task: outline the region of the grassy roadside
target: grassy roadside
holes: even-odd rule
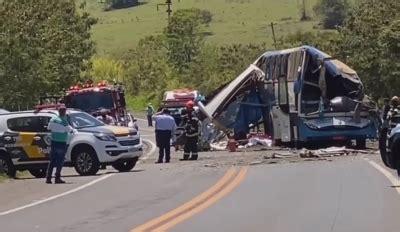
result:
[[[0,174],[0,184],[5,182],[9,180],[11,179],[2,174]]]
[[[28,171],[24,171],[20,172],[17,172],[16,179],[21,178],[32,177]],[[3,183],[10,181],[14,180],[12,179],[14,178],[9,178],[9,177],[3,174],[0,174],[0,184]]]
[[[275,22],[276,36],[278,37],[301,30],[314,30],[314,26],[318,23],[312,8],[318,0],[307,0],[307,13],[312,17],[311,21],[300,21],[300,15],[301,1],[291,0],[186,0],[182,1],[173,1],[173,11],[195,7],[200,9],[209,10],[213,15],[213,20],[208,29],[209,35],[206,42],[217,45],[237,43],[242,43],[246,44],[250,41],[254,43],[267,43],[271,45],[273,41],[270,24],[271,22]],[[108,54],[119,54],[135,47],[138,41],[146,36],[161,33],[166,24],[168,19],[165,11],[165,7],[161,7],[157,12],[157,4],[166,2],[163,0],[141,0],[142,4],[130,8],[108,11],[103,11],[103,5],[97,0],[85,0],[87,4],[86,10],[93,16],[99,20],[97,25],[93,29],[93,38],[97,45],[97,51],[99,55]]]

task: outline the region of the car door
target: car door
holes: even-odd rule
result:
[[[50,119],[50,116],[36,115],[30,116],[23,116],[11,118],[7,120],[7,124],[8,130],[4,137],[4,140],[7,141],[7,149],[16,163],[47,162],[49,158],[50,148],[50,134],[47,129],[47,125]]]

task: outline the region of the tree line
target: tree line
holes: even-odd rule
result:
[[[265,44],[236,44],[217,46],[205,43],[206,37],[209,33],[208,26],[213,21],[213,15],[208,11],[197,9],[184,9],[175,11],[162,33],[144,38],[140,41],[135,49],[127,51],[121,56],[117,57],[95,55],[95,45],[90,37],[90,30],[97,21],[84,11],[84,5],[77,6],[74,0],[22,1],[4,0],[0,4],[0,106],[13,109],[17,105],[31,105],[41,95],[60,92],[64,88],[78,81],[87,78],[117,80],[124,83],[132,104],[140,109],[149,101],[157,103],[165,90],[182,87],[190,87],[198,89],[207,94],[223,84],[233,79],[262,53],[271,48]],[[337,1],[342,5],[323,4],[325,0],[321,0],[315,8],[319,13],[322,25],[339,11],[343,19],[333,23],[329,22],[326,26],[335,25],[335,30],[331,31],[306,32],[300,31],[279,39],[279,48],[286,48],[306,44],[314,46],[344,61],[356,70],[366,86],[367,93],[376,99],[389,96],[397,93],[400,69],[400,2],[389,0],[362,0],[352,7],[343,7],[346,1]],[[340,9],[345,9],[345,14]]]

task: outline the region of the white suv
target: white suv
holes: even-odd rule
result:
[[[67,117],[70,124],[75,129],[69,138],[69,144],[65,159],[65,166],[74,167],[77,172],[81,175],[95,175],[101,166],[111,165],[120,172],[126,172],[132,170],[139,158],[143,153],[143,145],[138,131],[133,128],[124,127],[108,126],[87,113],[77,110],[67,109]],[[39,178],[45,177],[50,153],[50,133],[47,129],[48,121],[57,114],[57,110],[47,110],[35,111],[15,112],[0,114],[0,172],[4,172],[10,176],[15,176],[17,170],[29,170],[32,175]]]

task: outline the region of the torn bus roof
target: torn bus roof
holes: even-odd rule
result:
[[[337,77],[342,77],[348,79],[353,82],[357,83],[361,82],[356,72],[348,66],[342,62],[323,52],[313,47],[307,46],[300,47],[288,49],[277,51],[270,51],[266,52],[255,61],[254,64],[261,68],[264,71],[268,69],[270,73],[276,71],[276,67],[265,67],[266,64],[273,65],[281,60],[285,60],[289,65],[287,72],[289,73],[288,78],[290,80],[294,80],[295,78],[294,72],[297,72],[294,69],[290,70],[290,65],[300,66],[301,59],[301,55],[305,53],[307,60],[314,59],[312,60],[317,61],[324,62],[326,66],[327,72],[331,75]],[[276,79],[278,75],[269,75],[272,79]]]
[[[203,109],[204,113],[209,117],[213,117],[216,116],[217,111],[224,107],[229,101],[231,99],[238,93],[239,88],[245,84],[252,76],[251,74],[258,74],[258,76],[263,76],[263,72],[257,67],[254,65],[250,65],[245,71],[227,85],[216,95],[212,99]]]

